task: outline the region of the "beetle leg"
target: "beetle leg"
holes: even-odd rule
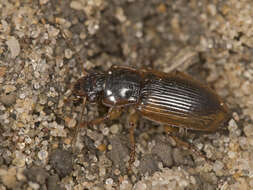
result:
[[[203,158],[207,161],[212,163],[214,161],[206,157],[206,155],[201,152],[193,145],[187,142],[182,140],[176,136],[175,137],[175,133],[178,133],[179,130],[177,128],[169,126],[164,126],[164,129],[167,135],[169,135],[175,142],[178,146],[182,146],[186,148],[191,151],[198,156],[199,156]]]
[[[97,125],[103,122],[105,122],[109,120],[117,119],[121,114],[122,113],[122,109],[118,107],[111,107],[106,115],[102,117],[98,118],[97,118],[86,123],[84,124],[91,125]]]
[[[97,125],[101,123],[106,121],[111,120],[118,118],[121,114],[122,113],[122,109],[118,107],[111,107],[106,115],[102,117],[98,118],[95,119],[87,122],[88,121],[83,121],[79,123],[75,132],[74,138],[72,139],[74,139],[73,143],[77,142],[76,141],[77,135],[80,128],[86,127],[92,125]],[[82,110],[81,117],[82,117],[84,110],[84,106]],[[84,101],[84,105],[85,107],[85,103]],[[81,118],[80,121],[82,120]]]
[[[85,70],[82,71],[83,75],[83,76],[87,76],[89,73]]]
[[[131,112],[128,118],[128,125],[130,126],[129,131],[129,135],[131,146],[131,150],[130,154],[129,165],[128,169],[131,174],[131,169],[133,162],[134,164],[135,158],[135,144],[134,131],[137,125],[137,124],[139,117],[139,116],[135,109],[131,109],[130,112]]]
[[[111,107],[106,115],[102,117],[96,118],[90,121],[83,121],[79,126],[80,128],[88,126],[98,125],[98,124],[111,120],[116,119],[121,115],[122,111],[122,109],[118,107]]]
[[[178,128],[173,127],[171,126],[165,125],[163,126],[164,128],[164,132],[165,130],[166,134],[170,134],[171,135],[173,133],[178,133],[179,132]]]

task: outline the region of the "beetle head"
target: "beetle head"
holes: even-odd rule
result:
[[[98,101],[98,100],[102,93],[104,86],[103,88],[105,81],[105,75],[100,73],[91,73],[93,74],[88,74],[85,76],[81,78],[75,83],[73,91],[73,94],[79,96],[85,96],[88,102],[94,103],[94,102]]]

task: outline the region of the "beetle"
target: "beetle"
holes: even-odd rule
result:
[[[130,166],[134,161],[134,154],[135,150],[134,139],[134,129],[138,120],[139,115],[143,116],[148,119],[170,128],[180,128],[200,131],[211,132],[216,131],[221,124],[228,120],[229,116],[229,109],[219,96],[209,87],[194,79],[190,76],[181,72],[177,71],[170,73],[166,73],[153,70],[135,69],[127,67],[113,65],[107,72],[91,72],[77,81],[74,86],[73,93],[77,96],[84,97],[87,102],[94,103],[102,102],[105,106],[109,107],[109,112],[104,116],[85,123],[88,125],[92,125],[116,118],[121,114],[123,108],[130,107],[134,110],[130,115],[129,119],[131,148],[132,149],[129,162]]]

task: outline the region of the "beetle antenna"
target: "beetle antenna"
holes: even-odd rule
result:
[[[87,127],[88,125],[88,108],[87,106],[86,117],[86,121],[85,119],[86,122]]]
[[[79,119],[78,120],[77,126],[75,131],[74,134],[72,146],[73,144],[75,148],[77,140],[78,137],[78,134],[80,130],[80,129],[84,123],[84,125],[86,125],[86,121],[83,123],[82,124],[83,119],[83,115],[85,110],[86,102],[86,97],[84,97],[83,100],[82,107]]]

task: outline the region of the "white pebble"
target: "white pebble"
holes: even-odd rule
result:
[[[112,178],[108,178],[107,180],[106,178],[106,184],[111,185],[113,184],[113,179]]]
[[[46,160],[48,156],[48,152],[44,150],[42,150],[38,152],[38,158],[41,160]]]
[[[13,36],[9,38],[6,43],[8,47],[9,48],[11,53],[11,57],[14,58],[18,56],[20,52],[20,46],[18,40],[14,37]]]

